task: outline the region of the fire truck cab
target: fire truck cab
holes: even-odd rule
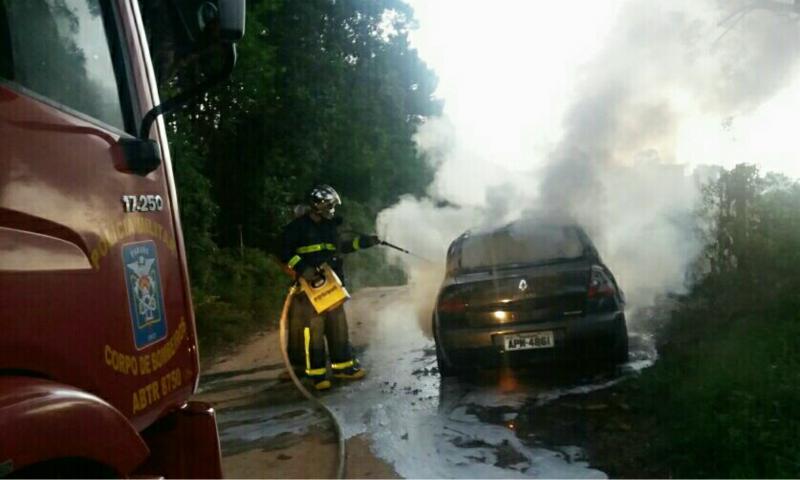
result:
[[[198,22],[198,29],[213,28],[230,69],[235,59],[235,43],[244,33],[244,0],[0,0],[0,476],[79,477],[110,476],[221,477],[220,450],[214,411],[209,406],[189,400],[199,380],[199,362],[194,319],[173,174],[162,114],[180,107],[216,79],[161,103],[140,7],[151,1],[175,9],[187,23]]]

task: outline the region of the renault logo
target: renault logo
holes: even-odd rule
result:
[[[522,279],[520,282],[518,287],[520,291],[523,291],[523,293],[526,289],[527,291],[528,285],[525,279]]]

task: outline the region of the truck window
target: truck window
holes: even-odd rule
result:
[[[104,16],[110,14],[100,0],[0,0],[0,76],[57,103],[99,120],[120,130],[126,130],[126,125],[120,86],[115,72],[111,46]]]

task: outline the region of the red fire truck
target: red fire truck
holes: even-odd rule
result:
[[[214,31],[214,52],[222,52],[222,72],[164,102],[160,102],[140,8],[147,0],[0,0],[0,476],[124,476],[221,477],[220,452],[214,411],[207,405],[189,401],[199,381],[198,348],[175,188],[162,114],[181,107],[227,74],[235,63],[235,43],[244,33],[244,0],[151,0],[176,8],[184,22]]]

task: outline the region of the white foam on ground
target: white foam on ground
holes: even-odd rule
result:
[[[549,392],[521,392],[505,393],[494,387],[462,387],[457,383],[440,386],[438,374],[420,374],[418,370],[435,368],[435,357],[423,353],[433,347],[433,342],[423,335],[417,323],[413,305],[399,293],[384,298],[374,307],[381,309],[370,320],[378,322],[368,348],[361,360],[369,372],[365,379],[334,390],[322,400],[335,411],[347,438],[363,433],[370,433],[374,453],[393,465],[399,475],[408,478],[521,478],[525,477],[570,478],[606,478],[604,473],[589,466],[578,447],[561,447],[558,451],[533,447],[523,442],[511,427],[483,422],[469,411],[469,406],[521,408],[527,400]],[[514,418],[514,413],[506,415],[509,420]]]

